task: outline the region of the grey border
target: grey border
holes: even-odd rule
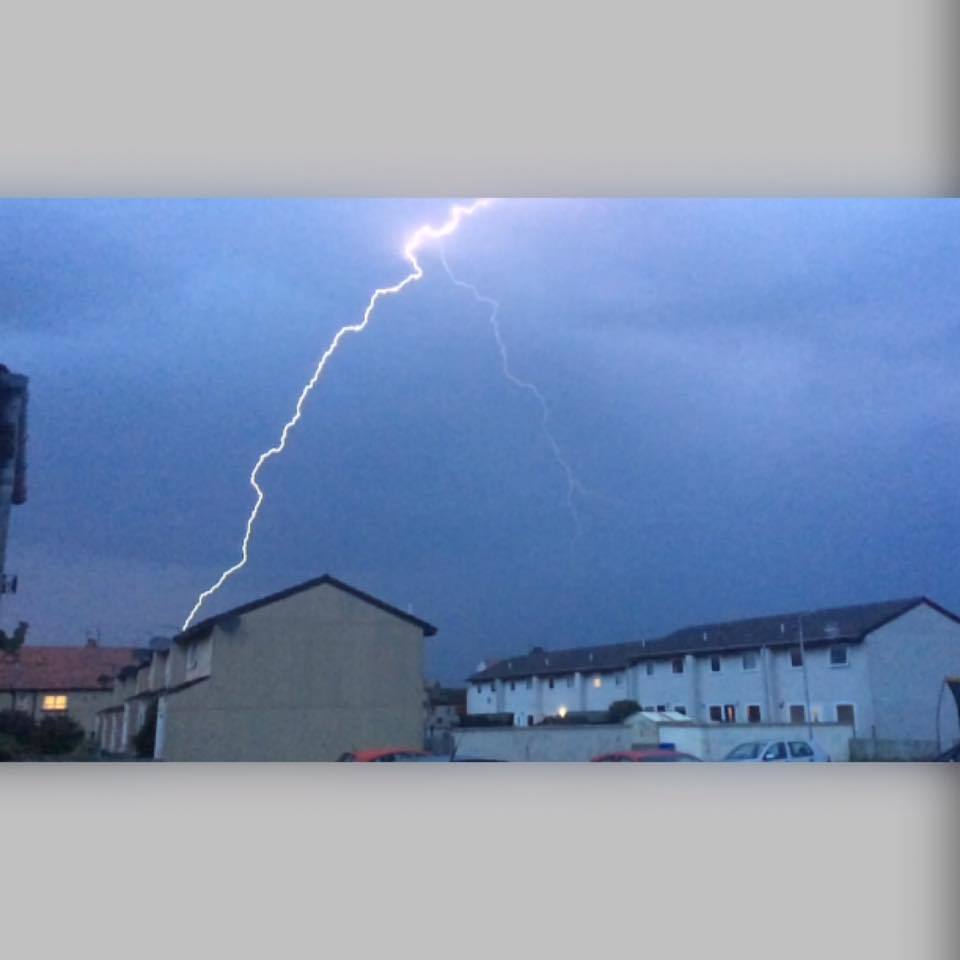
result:
[[[959,7],[944,0],[631,3],[596,2],[573,14],[547,3],[460,5],[409,2],[386,9],[357,4],[292,12],[277,4],[256,20],[235,4],[140,6],[94,3],[53,11],[46,5],[6,16],[0,74],[4,96],[0,191],[7,196],[164,195],[939,195],[960,193],[956,50]],[[579,957],[639,950],[675,956],[937,958],[955,955],[958,851],[957,771],[906,764],[730,772],[723,767],[649,771],[545,765],[386,768],[49,764],[2,769],[9,939],[45,952],[83,949],[129,954],[305,950],[351,955],[406,952],[487,957],[499,953]]]

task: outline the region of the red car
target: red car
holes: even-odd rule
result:
[[[338,758],[338,762],[398,762],[414,760],[428,755],[425,751],[407,748],[390,748],[386,749],[369,749],[343,753]]]
[[[630,750],[620,751],[603,754],[593,757],[591,762],[703,762],[698,758],[692,755],[674,750],[658,749],[647,749],[645,750]]]

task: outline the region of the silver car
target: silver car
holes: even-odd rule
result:
[[[722,760],[729,762],[831,762],[830,756],[814,742],[802,739],[785,739],[781,740],[765,740],[745,742],[732,749]]]

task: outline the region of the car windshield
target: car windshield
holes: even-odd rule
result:
[[[764,744],[759,742],[750,742],[739,745],[728,753],[726,759],[731,760],[737,760],[756,759],[761,753]]]

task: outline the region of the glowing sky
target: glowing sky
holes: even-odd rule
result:
[[[583,531],[572,551],[566,484],[543,432],[537,400],[504,377],[486,305],[450,280],[438,258],[425,248],[423,280],[380,304],[368,329],[344,342],[309,400],[288,448],[260,476],[268,493],[246,567],[203,609],[204,616],[326,571],[432,621],[440,633],[428,642],[428,672],[459,680],[487,655],[649,636],[698,621],[924,593],[959,609],[960,521],[955,479],[960,473],[960,205],[955,201],[498,201],[445,243],[454,275],[500,303],[499,324],[516,377],[535,383],[551,406],[553,431],[567,461],[595,495],[577,500]],[[373,290],[404,278],[403,241],[420,222],[443,222],[450,200],[0,202],[0,361],[31,378],[28,504],[13,511],[7,568],[20,575],[20,594],[3,602],[2,620],[29,619],[32,642],[77,642],[98,626],[106,642],[136,642],[177,628],[197,597],[236,556],[253,495],[247,479],[258,455],[271,446],[336,329],[359,320]]]

